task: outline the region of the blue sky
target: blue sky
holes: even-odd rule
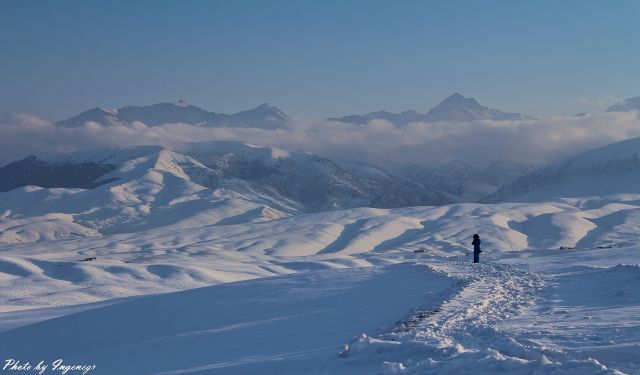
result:
[[[455,91],[489,106],[541,116],[599,110],[608,96],[623,98],[640,95],[640,1],[302,1],[47,1],[1,0],[0,5],[0,112],[24,112],[58,120],[95,106],[114,107],[184,99],[211,111],[232,113],[267,101],[296,116],[324,117],[366,112],[380,109],[395,110],[413,109],[424,111]]]

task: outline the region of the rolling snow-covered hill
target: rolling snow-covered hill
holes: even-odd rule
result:
[[[517,113],[507,113],[481,105],[474,98],[466,98],[459,93],[455,93],[447,98],[424,114],[411,110],[398,113],[383,111],[374,112],[362,115],[350,115],[337,118],[332,118],[331,120],[349,123],[365,124],[373,120],[385,120],[397,126],[403,126],[411,123],[420,122],[435,122],[439,121],[454,122],[461,122],[487,120],[502,121],[508,120],[512,121],[535,120],[533,117]]]
[[[301,374],[430,374],[543,374],[637,374],[640,368],[636,353],[640,343],[638,268],[640,194],[522,204],[461,204],[438,207],[413,207],[389,210],[362,208],[293,216],[268,221],[151,229],[137,232],[25,244],[0,244],[0,353],[23,362],[33,357],[48,363],[61,357],[65,364],[97,365],[93,374]],[[469,263],[470,236],[478,231],[484,242],[480,265]],[[424,250],[416,261],[415,250]],[[59,373],[50,367],[45,374]]]
[[[44,241],[28,243],[24,240],[0,244],[0,275],[6,288],[0,289],[0,300],[10,309],[88,302],[141,294],[172,291],[225,282],[311,270],[377,265],[412,258],[414,250],[424,249],[430,257],[466,256],[469,252],[471,235],[481,234],[485,256],[494,260],[509,252],[557,250],[561,247],[584,249],[610,246],[635,247],[640,241],[640,193],[607,197],[558,200],[544,203],[459,204],[436,207],[413,207],[393,209],[358,208],[309,214],[265,218],[253,211],[257,204],[241,200],[215,201],[185,222],[144,225],[133,209],[123,208],[119,214],[133,216],[129,225],[122,218],[122,230],[91,235],[68,237],[62,242],[50,237]],[[36,216],[41,203],[56,204],[56,199],[33,199],[33,215],[0,220],[3,232],[25,237],[27,225],[43,238],[55,223],[54,217]],[[178,205],[156,213],[156,220],[174,220],[177,213],[189,213]],[[85,224],[101,213],[89,211],[75,218]],[[102,226],[112,224],[107,219],[117,214],[108,212]],[[81,261],[96,256],[94,261]],[[42,189],[37,192],[54,194]],[[98,201],[95,207],[106,202]]]
[[[31,157],[0,168],[0,179],[3,183],[0,195],[0,242],[21,242],[89,236],[110,233],[139,231],[167,225],[186,226],[267,220],[297,213],[340,209],[363,206],[384,208],[421,205],[438,205],[450,202],[448,196],[371,166],[335,162],[309,153],[293,153],[278,149],[253,146],[235,142],[207,142],[186,144],[169,149],[158,146],[144,146],[77,152],[43,160]]]
[[[484,200],[488,202],[523,201],[543,201],[559,197],[601,196],[622,193],[637,193],[640,188],[640,138],[634,138],[589,151],[556,163],[528,174],[502,187]]]
[[[162,103],[146,106],[127,106],[117,109],[94,108],[65,120],[57,121],[57,125],[65,127],[79,127],[89,122],[94,122],[106,126],[117,124],[130,124],[136,121],[141,122],[149,126],[157,126],[169,123],[182,123],[205,127],[226,126],[274,129],[284,127],[290,119],[286,114],[276,107],[265,103],[254,108],[231,115],[211,112],[195,106],[181,100],[176,103]]]

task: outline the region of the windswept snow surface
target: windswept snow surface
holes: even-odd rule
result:
[[[397,318],[407,314],[407,306],[422,305],[430,298],[441,298],[452,292],[455,281],[416,265],[401,264],[382,268],[373,267],[353,269],[319,271],[222,285],[139,299],[39,323],[3,333],[0,348],[12,358],[41,358],[50,362],[59,357],[78,363],[95,363],[102,374],[166,374],[199,373],[275,374],[328,373],[341,363],[335,360],[340,337],[347,341],[363,332],[382,332],[390,327]],[[45,330],[51,338],[72,334],[74,338],[52,347],[50,341],[36,338]]]
[[[640,194],[624,194],[615,196],[560,199],[541,203],[469,204],[384,210],[365,208],[284,217],[262,222],[232,221],[223,224],[168,227],[60,241],[0,245],[0,360],[12,358],[33,363],[61,358],[68,364],[96,364],[95,374],[474,374],[640,374],[640,265]],[[481,264],[470,264],[469,250],[471,235],[478,232],[484,243]],[[417,261],[414,250],[426,250]]]

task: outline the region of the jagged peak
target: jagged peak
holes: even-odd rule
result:
[[[262,115],[265,115],[269,117],[274,117],[280,120],[286,120],[290,117],[277,107],[267,102],[265,102],[251,109],[239,112],[232,115],[236,117],[250,114],[254,114],[258,113]]]
[[[267,102],[264,103],[254,108],[254,110],[258,109],[263,110],[267,110],[273,112],[283,113],[279,108]]]
[[[444,99],[438,106],[480,106],[478,102],[473,98],[467,98],[457,92]]]

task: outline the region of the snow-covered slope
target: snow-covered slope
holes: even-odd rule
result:
[[[176,103],[162,103],[146,106],[127,106],[117,109],[94,108],[65,120],[56,122],[57,125],[67,127],[79,127],[88,122],[94,122],[102,125],[129,124],[138,121],[150,126],[157,126],[169,123],[184,123],[203,127],[225,126],[250,127],[272,129],[283,127],[291,119],[276,107],[265,103],[255,108],[237,113],[232,115],[210,112],[181,100]]]
[[[145,146],[77,152],[43,160],[32,157],[0,168],[4,190],[14,189],[0,194],[1,229],[0,242],[18,242],[122,232],[131,232],[169,225],[191,226],[204,223],[219,224],[243,221],[266,220],[304,211],[321,211],[363,206],[386,208],[419,205],[444,204],[450,202],[447,196],[371,166],[339,163],[308,153],[291,153],[284,150],[255,146],[234,142],[187,143],[170,149],[157,146]],[[35,220],[25,222],[30,217]]]
[[[89,302],[141,294],[171,291],[225,282],[310,270],[372,265],[397,261],[413,255],[413,250],[424,249],[432,256],[465,256],[469,251],[471,235],[481,234],[487,256],[513,251],[557,249],[563,247],[594,248],[598,246],[635,246],[640,239],[640,194],[599,198],[575,199],[544,203],[484,205],[468,203],[438,207],[414,207],[388,210],[365,208],[281,217],[274,220],[266,220],[255,213],[248,202],[213,202],[200,216],[194,215],[189,222],[151,228],[133,221],[131,228],[123,224],[123,233],[71,239],[66,241],[0,245],[0,276],[5,287],[0,290],[0,299],[8,309]],[[168,211],[158,217],[169,221],[176,216]],[[7,233],[23,233],[10,225]],[[33,217],[25,217],[25,223],[36,224]],[[95,261],[81,262],[87,257],[97,257]],[[232,219],[217,219],[227,215]]]
[[[483,168],[482,174],[486,181],[495,186],[500,187],[510,183],[521,177],[533,172],[534,171],[543,167],[543,164],[531,164],[519,163],[502,160],[503,161],[495,161],[490,163]]]
[[[160,229],[46,243],[0,245],[0,354],[23,361],[46,361],[50,366],[45,374],[55,374],[50,362],[61,357],[66,364],[96,365],[93,374],[179,374],[183,373],[260,374],[461,374],[637,374],[640,368],[636,350],[640,347],[640,295],[636,286],[640,273],[637,264],[640,217],[640,194],[596,198],[572,199],[536,204],[458,205],[387,210],[363,208],[295,216],[265,222],[183,228],[175,230]],[[477,231],[484,241],[481,264],[470,264],[469,239]],[[137,298],[131,296],[205,287],[182,292]],[[425,250],[416,263],[413,250]]]
[[[267,189],[254,189],[248,182],[223,180],[213,189],[205,187],[216,178],[216,171],[210,169],[190,157],[157,146],[147,146],[87,153],[68,154],[48,161],[53,167],[63,165],[66,170],[89,162],[99,165],[115,165],[112,171],[99,177],[108,183],[90,189],[74,188],[56,188],[50,189],[28,186],[19,188],[0,194],[0,210],[2,214],[0,242],[28,242],[51,239],[61,239],[87,235],[96,236],[109,233],[134,232],[159,227],[169,226],[175,228],[221,224],[233,219],[241,221],[267,220],[288,215],[298,210],[296,204]]]
[[[256,184],[273,188],[280,194],[304,205],[307,211],[319,211],[363,206],[385,208],[418,205],[437,205],[451,202],[445,194],[427,188],[408,180],[394,176],[382,169],[369,165],[340,162],[336,162],[310,153],[292,152],[271,148],[244,146],[238,150],[238,143],[216,143],[217,154],[212,154],[207,144],[190,144],[180,151],[193,156],[209,167],[221,173],[221,177],[242,179]],[[226,147],[235,147],[235,149],[226,149]]]
[[[499,187],[508,184],[534,170],[531,166],[506,162],[493,162],[483,168],[478,168],[459,160],[454,160],[435,168],[430,168],[425,166],[408,164],[396,167],[398,174],[438,191],[446,192],[458,202],[476,202],[496,192]]]
[[[640,298],[638,257],[640,253],[640,193],[637,188],[639,138],[582,154],[545,171],[572,172],[571,179],[623,194],[551,199],[537,203],[455,204],[436,207],[363,208],[299,214],[302,203],[286,197],[311,183],[310,191],[333,202],[358,202],[381,186],[395,186],[386,172],[373,167],[332,162],[314,155],[229,142],[195,143],[173,147],[145,146],[74,153],[46,160],[28,160],[53,177],[78,165],[93,172],[77,182],[97,187],[42,188],[27,186],[0,193],[0,323],[0,358],[49,366],[42,374],[59,374],[54,361],[91,368],[90,374],[176,375],[181,374],[491,374],[628,375],[640,373]],[[480,264],[470,264],[470,238],[478,232],[484,241]],[[474,170],[456,162],[448,167],[458,175],[472,175]],[[539,185],[551,189],[568,188],[570,179],[557,186]]]
[[[411,110],[405,111],[401,113],[395,113],[384,111],[373,112],[363,115],[350,115],[339,118],[331,118],[330,120],[338,121],[349,123],[365,124],[373,120],[385,120],[390,122],[397,126],[403,126],[411,123],[420,122],[435,122],[439,121],[454,122],[461,122],[487,120],[502,121],[508,120],[515,121],[534,120],[535,118],[525,115],[517,113],[507,113],[481,105],[474,98],[465,98],[460,93],[455,93],[447,98],[424,114]]]
[[[456,197],[457,202],[474,202],[494,192],[498,188],[489,182],[484,176],[482,171],[468,164],[458,160],[454,160],[434,169],[422,168],[417,168],[413,171],[407,177],[412,179],[437,190],[444,191]]]
[[[29,358],[34,356],[49,363],[61,357],[69,361],[96,364],[95,374],[156,374],[182,370],[188,373],[290,374],[333,373],[340,338],[347,341],[363,332],[374,332],[389,327],[389,323],[407,314],[407,306],[418,305],[424,300],[426,284],[430,295],[448,291],[457,281],[413,265],[396,265],[383,269],[331,270],[230,284],[135,300],[56,319],[0,334],[0,352],[12,358]],[[65,340],[54,346],[47,338],[38,340],[33,336],[46,331],[49,338],[77,330],[73,327],[82,327],[72,340]],[[167,355],[158,356],[165,348],[173,348]]]
[[[504,186],[485,200],[489,202],[520,201],[542,201],[557,197],[577,197],[593,195],[607,195],[621,193],[640,193],[640,138],[634,138],[589,151],[533,172],[520,178],[512,183]]]

